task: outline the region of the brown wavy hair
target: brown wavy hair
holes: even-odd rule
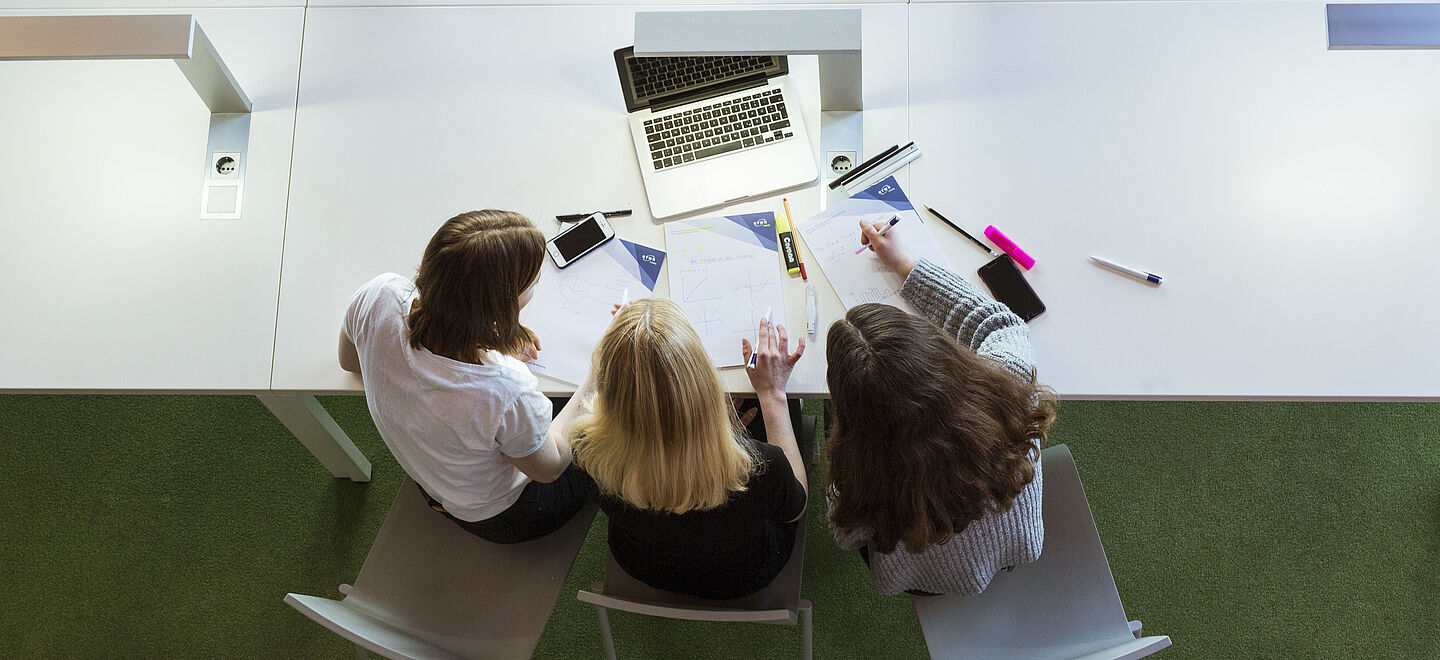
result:
[[[527,217],[510,211],[482,210],[460,214],[446,221],[433,236],[423,254],[415,282],[419,295],[408,318],[409,342],[414,349],[424,348],[438,355],[473,362],[488,349],[515,356],[533,339],[533,334],[519,322],[519,297],[539,275],[545,252],[544,237]]]
[[[879,551],[892,552],[901,540],[911,553],[944,543],[987,512],[1003,513],[1035,476],[1034,462],[1059,405],[1052,391],[1036,383],[1033,372],[1024,378],[973,352],[932,323],[888,305],[868,304],[856,306],[830,327],[827,338],[828,384],[836,417],[827,442],[826,492],[835,500],[829,517],[840,528],[868,528]]]

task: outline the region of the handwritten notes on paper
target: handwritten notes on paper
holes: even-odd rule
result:
[[[670,296],[686,313],[717,367],[741,366],[742,362],[741,339],[753,340],[760,320],[769,308],[774,323],[785,323],[785,307],[781,275],[782,271],[773,213],[766,212],[692,220],[673,221],[665,224],[666,246],[670,260],[669,274]]]
[[[542,349],[539,358],[528,363],[533,373],[578,385],[589,368],[593,350],[609,325],[613,307],[628,290],[632,299],[646,297],[653,292],[666,256],[665,252],[617,238],[607,243],[564,269],[559,269],[548,258],[544,264],[534,298],[527,308],[525,323],[540,339]]]
[[[915,313],[898,294],[904,280],[898,274],[886,268],[871,250],[855,251],[861,247],[859,222],[882,223],[898,216],[899,222],[891,227],[887,235],[900,241],[915,259],[927,258],[939,265],[949,267],[948,260],[939,249],[927,226],[893,178],[889,177],[844,202],[798,224],[800,234],[847,310],[856,305],[867,303],[884,303]]]

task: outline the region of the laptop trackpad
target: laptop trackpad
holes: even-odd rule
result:
[[[726,203],[754,195],[764,190],[758,174],[752,164],[745,163],[743,159],[731,159],[731,162],[717,163],[713,171],[707,173],[705,182],[708,198],[712,204]]]

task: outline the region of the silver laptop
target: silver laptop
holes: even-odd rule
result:
[[[629,116],[631,131],[652,214],[657,219],[727,204],[812,182],[817,178],[817,169],[784,56],[663,57],[635,58],[632,46],[614,52]]]

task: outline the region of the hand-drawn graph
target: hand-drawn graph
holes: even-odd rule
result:
[[[784,304],[781,276],[782,269],[778,251],[726,234],[730,226],[720,224],[724,219],[677,221],[667,224],[667,250],[670,254],[670,272],[671,296],[684,310],[717,366],[739,366],[742,360],[741,338],[753,339],[761,317],[769,307],[775,322],[784,323]]]
[[[866,303],[879,303],[894,304],[898,299],[898,295],[896,291],[880,287],[872,286],[864,289],[847,292],[849,298],[847,308],[853,306]]]
[[[563,311],[573,316],[579,316],[592,312],[586,306],[599,305],[609,309],[612,304],[618,302],[633,279],[623,274],[606,279],[597,280],[576,275],[561,274],[557,286],[560,298],[564,301]]]
[[[530,364],[533,371],[550,377],[577,384],[589,369],[591,352],[610,322],[612,309],[628,289],[631,299],[649,297],[653,291],[624,264],[636,262],[636,258],[617,238],[564,270],[560,270],[547,260],[544,265],[534,298],[525,310],[525,323],[540,339],[542,346],[540,358]]]

